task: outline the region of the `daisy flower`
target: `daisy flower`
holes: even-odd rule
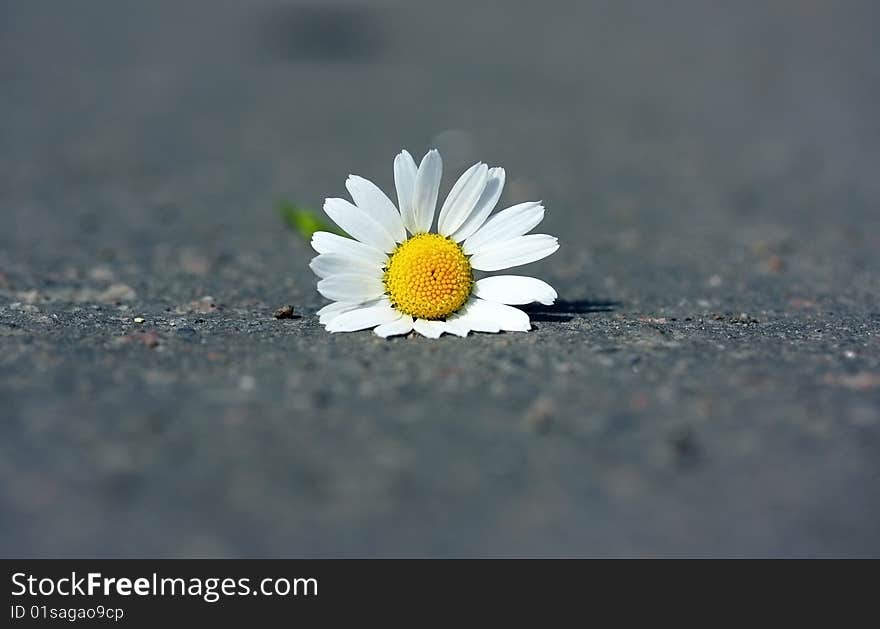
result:
[[[551,305],[558,295],[550,285],[531,276],[499,275],[475,279],[474,271],[491,272],[527,264],[549,256],[559,248],[556,237],[542,234],[525,235],[540,223],[545,213],[541,202],[527,202],[509,207],[490,217],[505,184],[505,170],[478,162],[465,171],[453,186],[439,211],[436,233],[432,231],[442,171],[441,155],[435,150],[428,151],[418,166],[406,149],[394,159],[394,175],[398,207],[374,183],[351,174],[345,183],[354,203],[340,198],[326,198],[323,211],[352,238],[316,231],[310,243],[319,254],[309,265],[320,279],[316,290],[333,302],[318,311],[319,321],[331,332],[350,332],[372,328],[381,337],[406,334],[414,330],[427,338],[439,338],[444,332],[464,337],[470,332],[529,331],[529,315],[513,306],[535,302]]]

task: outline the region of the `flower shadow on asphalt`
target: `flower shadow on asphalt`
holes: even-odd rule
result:
[[[577,315],[582,315],[594,313],[612,312],[620,306],[620,302],[605,300],[565,300],[559,299],[552,305],[544,305],[537,303],[519,307],[529,315],[530,321],[535,322],[569,322]]]

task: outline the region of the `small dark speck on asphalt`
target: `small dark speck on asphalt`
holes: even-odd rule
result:
[[[680,467],[690,467],[696,464],[700,459],[700,448],[697,440],[692,430],[687,428],[674,434],[671,438],[670,443],[675,459],[676,464]]]
[[[192,328],[188,327],[177,328],[176,333],[179,338],[187,342],[194,342],[198,339],[198,334],[196,330]]]

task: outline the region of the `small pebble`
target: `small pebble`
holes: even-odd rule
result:
[[[98,301],[105,303],[110,303],[134,300],[137,292],[126,284],[118,283],[117,284],[113,284],[97,295]]]
[[[542,397],[537,399],[527,410],[524,417],[525,424],[529,429],[538,434],[545,434],[549,432],[553,424],[554,418],[557,413],[557,407],[553,400],[546,397]]]
[[[772,255],[767,262],[768,270],[773,273],[778,273],[782,272],[785,268],[785,262],[781,257],[777,255]]]
[[[285,305],[277,309],[274,313],[274,317],[277,319],[292,319],[296,317],[294,311],[293,306],[289,305]]]
[[[154,331],[149,331],[139,335],[139,339],[143,344],[145,346],[152,349],[158,347],[160,343],[159,335]]]

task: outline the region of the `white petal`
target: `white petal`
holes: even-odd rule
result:
[[[398,204],[402,220],[406,228],[412,233],[416,233],[416,223],[413,205],[413,198],[417,173],[417,167],[409,151],[403,150],[394,158],[394,177],[398,200]]]
[[[493,321],[489,321],[469,314],[463,314],[454,321],[450,320],[447,324],[455,325],[457,330],[463,330],[488,333],[497,333],[501,331],[500,325]],[[464,337],[467,334],[459,334]]]
[[[398,243],[406,239],[406,232],[399,212],[387,195],[372,182],[356,175],[350,175],[346,182],[346,186],[356,205],[363,211],[381,224]]]
[[[533,302],[537,302],[547,305],[552,305],[557,297],[556,291],[547,283],[539,279],[525,276],[505,275],[484,278],[476,282],[474,289],[474,295],[485,300],[505,304],[527,304]]]
[[[485,164],[477,163],[464,172],[451,189],[440,211],[438,219],[438,232],[443,235],[450,235],[458,229],[471,214],[485,187],[488,174],[488,168]]]
[[[318,277],[323,278],[338,274],[352,273],[374,276],[381,279],[383,272],[381,266],[356,259],[350,259],[337,254],[330,253],[326,254],[321,254],[312,259],[309,265],[312,270]]]
[[[316,312],[316,315],[321,316],[326,314],[335,313],[345,308],[350,308],[350,304],[346,304],[338,302],[332,302],[327,304],[321,308]]]
[[[403,315],[398,319],[388,323],[381,324],[374,329],[375,334],[383,338],[391,336],[407,334],[413,330],[413,320],[411,316],[407,315]]]
[[[529,318],[527,314],[521,310],[507,305],[491,302],[480,299],[476,299],[473,303],[469,305],[468,314],[473,316],[474,320],[490,322],[498,325],[501,330],[512,331],[527,331],[531,329]]]
[[[556,238],[545,234],[534,234],[514,238],[497,244],[497,246],[474,255],[470,259],[471,264],[474,269],[484,271],[495,271],[525,264],[539,260],[552,254],[558,249],[559,245]]]
[[[390,302],[388,298],[384,296],[379,299],[356,303],[333,302],[321,308],[317,312],[320,324],[327,324],[339,315],[349,311],[370,306],[386,305],[390,307]]]
[[[320,280],[317,284],[317,289],[321,295],[329,299],[346,303],[358,303],[381,297],[385,291],[384,284],[380,278],[362,274],[339,274]]]
[[[338,198],[329,198],[325,200],[324,211],[335,223],[354,238],[363,243],[387,253],[393,251],[396,245],[394,239],[384,227],[375,219],[348,201]]]
[[[424,157],[418,169],[415,184],[413,197],[414,233],[430,231],[434,215],[440,182],[442,177],[442,160],[439,153],[436,149],[432,149]]]
[[[436,339],[440,337],[443,333],[447,331],[446,323],[442,321],[416,319],[413,323],[413,328],[423,336],[429,338]]]
[[[384,266],[388,258],[386,254],[375,248],[353,239],[328,232],[319,231],[312,235],[311,244],[314,250],[321,254],[337,254],[344,257],[357,260],[362,260],[375,265]]]
[[[387,304],[375,306],[370,306],[353,310],[339,315],[326,325],[326,329],[331,332],[350,332],[360,330],[395,321],[400,317],[400,313]]]
[[[471,329],[461,317],[451,317],[446,320],[446,332],[462,337],[466,337]]]
[[[505,172],[503,168],[497,167],[489,169],[485,188],[469,217],[464,222],[451,236],[456,242],[460,242],[470,237],[482,226],[496,205],[501,195],[505,181]]]
[[[463,308],[455,315],[448,319],[447,324],[459,331],[465,329],[474,331],[496,333],[501,331],[500,323],[494,319],[491,312],[487,312],[478,305],[479,299],[471,298]]]
[[[327,323],[342,313],[361,307],[361,304],[349,304],[341,302],[333,302],[319,309],[316,314],[318,315],[320,324],[325,324]]]
[[[506,209],[493,216],[473,235],[465,241],[463,248],[465,254],[472,255],[493,247],[500,242],[526,234],[544,219],[544,207],[539,202],[525,202]]]

